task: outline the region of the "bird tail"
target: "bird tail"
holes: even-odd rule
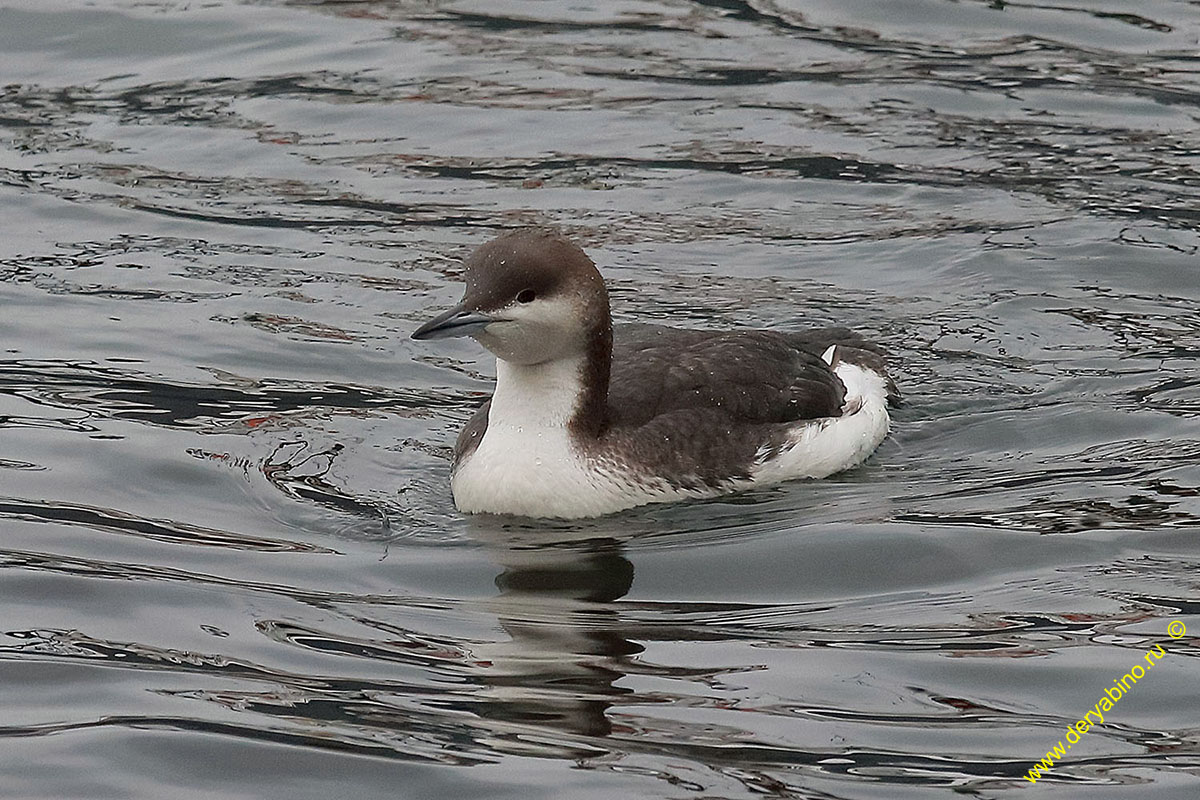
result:
[[[888,372],[886,352],[880,345],[866,340],[859,334],[847,328],[822,328],[790,334],[794,343],[802,349],[819,355],[832,368],[843,362],[850,363],[877,374],[885,381],[888,404],[899,407],[902,398],[898,388]]]

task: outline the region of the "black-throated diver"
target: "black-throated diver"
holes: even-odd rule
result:
[[[465,262],[466,290],[462,302],[425,323],[411,335],[415,340],[470,335],[498,358],[495,395],[469,421],[456,442],[450,483],[457,507],[464,512],[567,518],[598,516],[647,503],[712,496],[795,478],[821,478],[862,463],[884,439],[889,429],[888,400],[897,397],[879,348],[843,327],[787,332],[767,330],[712,331],[680,329],[648,324],[612,325],[606,286],[592,261],[578,246],[552,230],[528,229],[507,233],[479,247]]]

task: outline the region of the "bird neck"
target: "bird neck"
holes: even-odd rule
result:
[[[533,365],[522,365],[498,359],[496,388],[489,413],[489,425],[498,424],[534,431],[542,429],[569,428],[579,436],[598,437],[607,425],[607,400],[611,365],[612,335],[611,324],[607,323],[587,337],[588,346],[582,353]]]

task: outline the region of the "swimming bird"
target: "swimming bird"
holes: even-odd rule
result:
[[[417,328],[414,340],[468,335],[497,357],[495,394],[468,421],[454,445],[450,484],[456,506],[463,512],[561,518],[596,517],[647,503],[709,497],[795,478],[821,478],[860,464],[877,448],[889,430],[888,401],[899,400],[879,347],[842,327],[801,331],[680,329],[652,324],[612,324],[607,288],[596,266],[581,248],[554,230],[522,229],[499,236],[477,248],[465,262],[466,291],[461,302]]]

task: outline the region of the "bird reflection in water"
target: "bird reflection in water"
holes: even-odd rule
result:
[[[629,671],[629,659],[644,648],[629,639],[613,603],[629,592],[635,570],[614,539],[594,539],[561,546],[523,547],[511,545],[491,548],[490,555],[504,568],[495,580],[500,594],[486,604],[510,638],[506,641],[473,647],[474,655],[488,665],[479,676],[481,701],[475,712],[492,723],[542,727],[553,733],[602,738],[613,731],[606,710],[633,690],[614,685]]]

